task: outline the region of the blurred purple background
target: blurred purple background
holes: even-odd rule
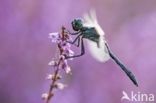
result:
[[[91,8],[95,8],[99,22],[106,34],[107,41],[114,52],[132,71],[135,74],[139,84],[138,88],[133,85],[132,83],[116,64],[110,60],[105,63],[99,63],[91,57],[88,51],[86,51],[86,55],[80,58],[75,59],[69,64],[72,68],[73,76],[65,76],[63,80],[69,86],[63,90],[55,92],[55,95],[51,103],[120,103],[123,90],[129,93],[132,91],[144,93],[151,93],[156,94],[156,17],[156,0],[0,0],[0,103],[44,103],[41,99],[41,94],[48,91],[49,82],[44,79],[51,68],[47,64],[55,54],[55,45],[51,43],[48,37],[48,33],[60,31],[61,26],[63,25],[71,29],[71,25],[70,24],[73,18],[81,17],[83,13],[88,12]],[[126,101],[122,101],[122,103],[126,103]]]

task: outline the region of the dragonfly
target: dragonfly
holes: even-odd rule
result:
[[[79,57],[85,54],[84,39],[86,39],[88,44],[89,50],[92,56],[97,60],[101,62],[105,62],[109,60],[110,59],[112,59],[126,74],[133,83],[134,85],[138,86],[137,80],[135,78],[134,74],[118,59],[111,50],[107,42],[106,41],[104,36],[105,34],[104,32],[98,23],[95,11],[93,9],[89,14],[85,14],[83,18],[78,18],[74,19],[71,23],[72,27],[75,32],[73,33],[69,31],[67,32],[71,35],[76,35],[76,38],[72,41],[67,41],[71,44],[73,44],[77,46],[78,47],[80,47],[81,44],[81,53],[77,55],[69,56],[64,57],[67,59],[72,58]],[[77,45],[76,43],[77,41]]]

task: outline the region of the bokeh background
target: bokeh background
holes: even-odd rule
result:
[[[96,9],[97,15],[99,22],[106,34],[107,41],[114,52],[133,72],[135,74],[139,84],[139,87],[135,87],[132,83],[114,62],[110,60],[105,63],[99,63],[91,57],[88,50],[86,50],[86,55],[80,58],[75,59],[69,63],[72,68],[73,75],[69,76],[64,75],[63,81],[69,86],[62,91],[56,91],[51,103],[123,103],[127,103],[127,101],[121,101],[122,92],[124,89],[129,95],[131,91],[145,93],[149,93],[156,94],[156,21],[156,0],[0,0],[0,103],[41,103],[45,102],[41,98],[41,94],[48,91],[50,82],[45,79],[46,75],[53,69],[46,64],[54,57],[56,49],[55,45],[51,43],[48,37],[48,33],[60,31],[62,24],[71,30],[71,22],[73,18],[80,17],[92,8]],[[80,52],[76,49],[78,54]]]

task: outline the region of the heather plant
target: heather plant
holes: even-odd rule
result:
[[[49,36],[50,40],[51,38],[51,42],[56,44],[59,52],[58,56],[51,61],[50,61],[48,65],[52,67],[54,70],[54,72],[53,72],[47,76],[47,79],[52,81],[51,82],[48,93],[46,93],[42,94],[42,98],[47,102],[45,103],[49,103],[50,99],[54,96],[54,89],[58,89],[63,90],[66,85],[58,81],[62,78],[62,77],[60,73],[62,70],[67,74],[71,74],[71,70],[69,65],[68,64],[68,60],[72,60],[73,58],[68,59],[64,58],[68,56],[73,56],[74,54],[75,53],[71,50],[70,46],[71,47],[70,43],[67,42],[71,40],[71,38],[68,33],[64,27],[62,27],[61,32],[62,33],[55,32],[57,33],[50,33]]]

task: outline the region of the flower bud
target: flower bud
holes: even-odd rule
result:
[[[48,74],[50,75],[47,75],[46,79],[51,80],[55,77],[54,76],[53,74]]]
[[[60,38],[59,37],[59,33],[55,32],[57,33],[49,33],[49,37],[53,43],[58,43]]]
[[[48,98],[48,94],[47,93],[43,93],[42,96],[41,96],[43,100],[47,100]]]
[[[67,86],[62,83],[57,83],[56,82],[55,87],[61,90],[65,88]]]
[[[71,74],[71,68],[68,66],[66,66],[65,70],[66,74]]]
[[[41,97],[42,97],[43,100],[49,100],[54,94],[53,93],[47,94],[49,93],[43,93]]]
[[[53,60],[49,62],[48,65],[52,66],[56,66],[57,62],[56,64],[56,61]]]

